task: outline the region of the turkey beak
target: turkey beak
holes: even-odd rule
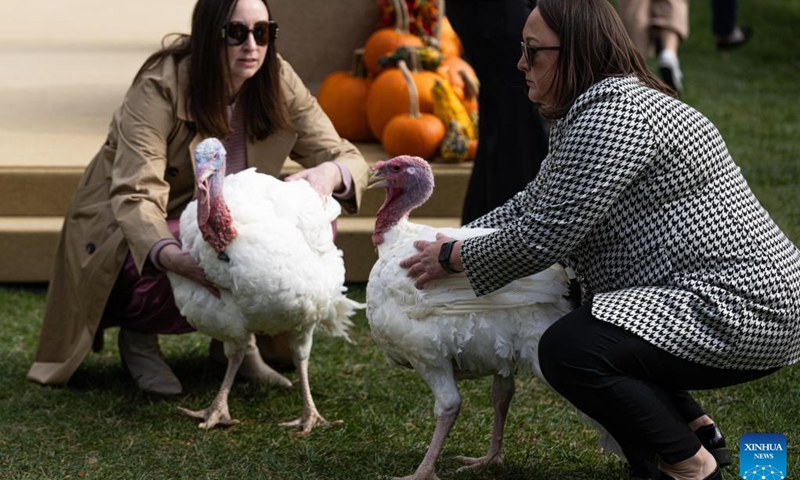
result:
[[[386,187],[387,183],[382,170],[377,170],[373,170],[368,183],[368,189]]]
[[[203,183],[205,184],[209,178],[216,174],[219,170],[217,163],[219,160],[220,151],[216,150],[209,159],[203,159],[206,161],[198,162],[196,160],[196,166],[199,170],[196,174],[196,180],[198,184]]]
[[[202,168],[197,174],[196,180],[196,184],[198,192],[198,197],[206,201],[208,200],[209,186],[208,180],[216,173],[217,169],[211,165],[205,164]]]
[[[198,178],[198,183],[203,183],[207,182],[208,179],[216,173],[216,169],[212,167],[209,167],[204,170],[201,173]]]

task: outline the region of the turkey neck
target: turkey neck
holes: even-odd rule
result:
[[[223,252],[227,246],[236,236],[236,231],[232,224],[232,216],[223,196],[224,170],[216,173],[208,179],[208,198],[206,203],[198,194],[198,224],[205,240],[218,252]],[[200,211],[205,208],[205,212]]]
[[[373,244],[377,246],[384,242],[384,234],[402,220],[407,219],[411,211],[424,203],[427,198],[424,191],[411,189],[405,191],[387,186],[386,191],[386,198],[383,204],[377,213],[376,222],[372,238]]]

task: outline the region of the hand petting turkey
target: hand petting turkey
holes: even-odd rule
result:
[[[454,240],[441,233],[436,233],[436,242],[431,242],[420,240],[414,242],[414,246],[420,253],[401,261],[400,266],[404,268],[408,268],[408,276],[415,279],[415,287],[419,289],[423,289],[425,284],[432,280],[445,277],[450,275],[443,267],[439,260],[439,255],[443,244]],[[456,242],[453,246],[449,259],[449,264],[457,271],[463,271],[463,267],[461,263],[460,252],[461,242]]]
[[[344,189],[341,170],[334,162],[325,162],[315,167],[303,170],[288,176],[284,180],[288,182],[305,179],[320,196],[332,195],[335,191]]]
[[[158,255],[158,260],[165,269],[173,272],[196,282],[204,287],[217,298],[221,297],[219,290],[210,280],[208,280],[202,267],[197,260],[192,257],[188,252],[182,250],[176,245],[172,244],[168,244],[161,249]]]

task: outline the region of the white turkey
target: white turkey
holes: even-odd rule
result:
[[[463,273],[427,283],[424,290],[415,289],[414,281],[399,265],[400,261],[417,253],[413,245],[416,240],[434,241],[438,232],[457,240],[490,233],[492,229],[436,228],[410,222],[407,217],[413,209],[424,203],[433,191],[433,175],[427,162],[418,157],[400,156],[374,165],[371,186],[384,186],[387,197],[378,212],[373,239],[380,257],[372,269],[367,286],[367,314],[373,339],[386,354],[390,362],[400,366],[410,366],[427,382],[435,397],[436,427],[426,455],[414,474],[403,479],[424,480],[436,479],[435,464],[444,442],[458,415],[461,401],[456,378],[493,375],[492,398],[495,420],[488,452],[481,458],[457,457],[466,466],[461,469],[475,469],[501,461],[502,436],[509,405],[514,392],[514,372],[518,367],[542,376],[538,363],[538,343],[543,333],[551,324],[570,311],[571,307],[565,296],[568,292],[568,278],[563,268],[556,265],[541,273],[520,279],[491,294],[477,298]]]
[[[181,409],[184,413],[203,420],[199,427],[205,428],[236,423],[229,415],[228,396],[247,347],[254,344],[254,333],[273,335],[288,331],[293,359],[298,373],[303,402],[302,418],[281,425],[301,428],[301,434],[307,434],[317,425],[325,426],[341,422],[328,422],[318,412],[311,394],[308,377],[308,365],[314,332],[317,327],[334,336],[346,337],[351,315],[364,306],[345,297],[345,271],[341,251],[334,245],[331,223],[342,212],[339,204],[331,198],[321,198],[305,180],[284,182],[251,168],[225,177],[225,149],[217,139],[209,138],[200,143],[195,150],[197,199],[189,204],[179,219],[182,248],[198,260],[208,278],[220,291],[219,299],[197,283],[175,274],[169,275],[177,305],[190,324],[200,332],[223,342],[228,365],[221,388],[210,406],[200,411]]]

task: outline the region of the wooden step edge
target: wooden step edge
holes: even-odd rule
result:
[[[7,252],[0,264],[0,283],[37,283],[49,281],[58,240],[63,222],[63,217],[0,217],[0,251]],[[374,228],[374,218],[356,217],[340,217],[337,223],[338,235],[336,243],[343,253],[346,271],[346,282],[351,283],[366,283],[369,277],[369,273],[377,258],[371,235]],[[453,217],[412,217],[412,221],[437,227],[459,227],[460,218]]]
[[[84,172],[85,166],[68,166],[22,165],[0,165],[0,175],[53,175],[57,176],[64,175],[73,176],[77,174],[80,175]]]
[[[69,165],[62,163],[50,165],[36,164],[32,165],[23,163],[17,164],[10,164],[7,160],[0,164],[0,175],[13,174],[46,175],[81,175],[92,158],[86,158],[85,162],[79,162]],[[431,167],[435,174],[469,174],[472,169],[472,162],[448,163],[434,157],[430,162]],[[366,160],[370,165],[391,158],[378,143],[354,143]],[[287,174],[296,172],[302,168],[299,164],[288,158],[282,171]]]
[[[0,234],[6,235],[19,233],[54,232],[60,232],[63,222],[63,217],[59,216],[0,216]]]
[[[55,216],[64,214],[78,184],[82,173],[76,172],[70,174],[68,169],[59,169],[51,172],[46,169],[33,168],[0,170],[0,216]],[[465,172],[458,173],[439,171],[436,175],[436,187],[430,199],[419,208],[419,213],[428,216],[460,216],[469,179]],[[373,217],[384,200],[385,194],[383,189],[369,189],[364,194],[359,216]]]

